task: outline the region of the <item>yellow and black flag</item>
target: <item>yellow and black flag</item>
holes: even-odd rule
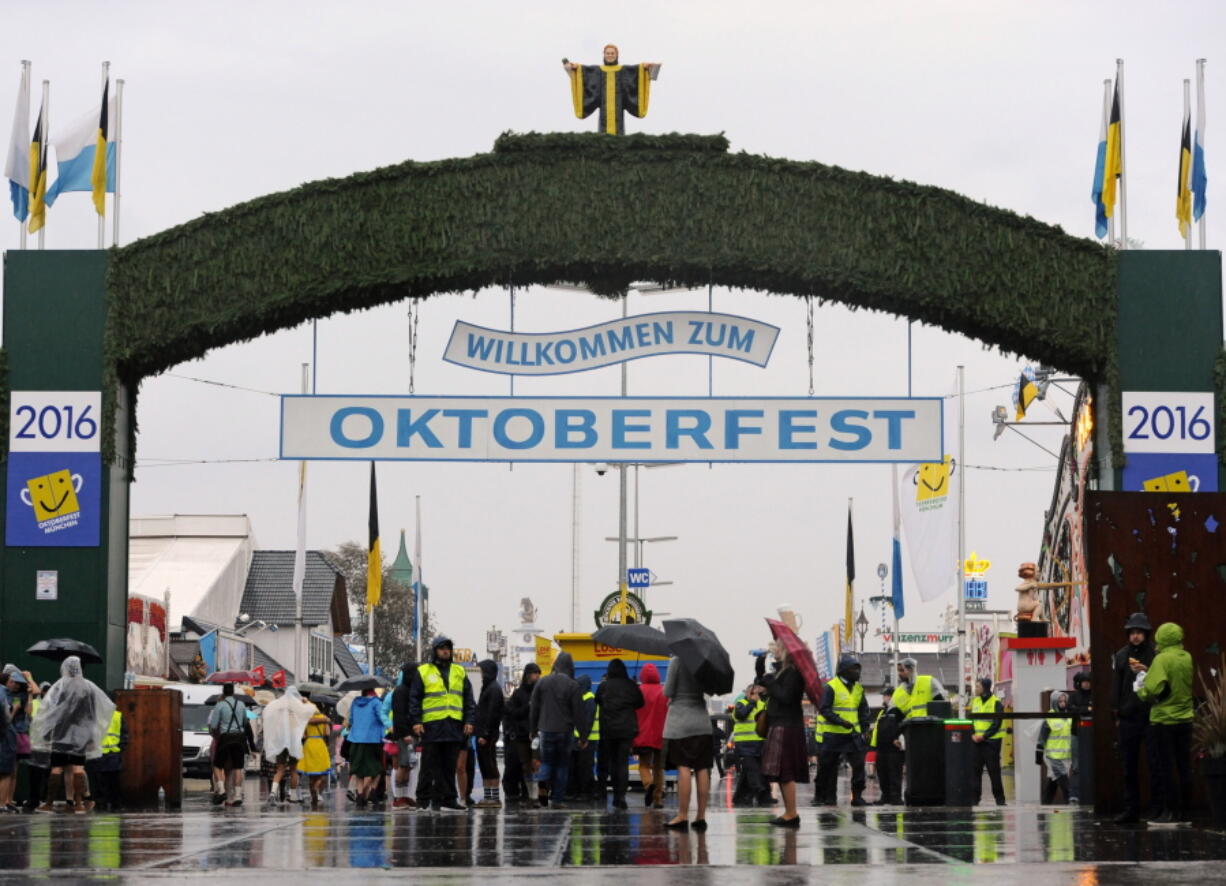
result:
[[[1192,156],[1190,111],[1186,103],[1185,105],[1179,155],[1175,215],[1177,219],[1180,236],[1186,239],[1190,233],[1192,221]]]
[[[843,633],[841,648],[849,651],[854,648],[854,590],[855,570],[852,513],[852,507],[849,499],[846,542],[846,570],[845,607]]]
[[[104,84],[98,128],[90,178],[92,194],[92,200],[98,215],[105,216],[105,196],[108,189],[108,146],[109,124],[108,114],[109,94],[109,77]]]
[[[41,107],[29,149],[29,206],[28,229],[31,234],[38,231],[45,226],[47,179],[47,139],[45,119],[45,109]]]
[[[1123,175],[1122,132],[1120,109],[1119,79],[1116,80],[1106,134],[1106,141],[1101,186],[1101,201],[1106,219],[1114,216],[1117,191],[1117,181]]]
[[[1029,407],[1038,395],[1039,391],[1036,381],[1034,372],[1032,368],[1026,367],[1021,373],[1014,392],[1014,401],[1016,412],[1015,421],[1023,420]]]
[[[375,464],[372,460],[370,479],[369,536],[367,574],[367,605],[371,610],[381,602],[382,579],[382,565],[378,516]]]

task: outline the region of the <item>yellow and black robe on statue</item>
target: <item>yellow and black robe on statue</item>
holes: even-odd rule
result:
[[[648,65],[584,65],[570,72],[573,105],[576,116],[583,120],[599,108],[597,132],[620,135],[624,133],[624,113],[628,112],[641,119],[647,115],[651,79]]]

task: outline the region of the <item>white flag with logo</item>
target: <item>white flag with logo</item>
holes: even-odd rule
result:
[[[933,600],[956,587],[958,579],[958,517],[959,491],[963,470],[961,453],[957,453],[957,399],[946,399],[944,414],[944,460],[940,463],[924,463],[912,466],[902,473],[899,494],[902,528],[906,538],[908,555],[918,594],[923,601]]]

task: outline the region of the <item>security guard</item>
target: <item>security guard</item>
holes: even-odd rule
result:
[[[128,743],[128,732],[120,710],[116,707],[112,714],[108,727],[102,738],[100,757],[86,761],[86,771],[89,776],[93,798],[99,808],[105,811],[118,811],[121,806],[119,784],[123,752]],[[112,700],[115,694],[111,692]]]
[[[835,805],[837,798],[837,781],[840,758],[845,757],[851,766],[852,773],[851,790],[852,795],[851,806],[866,806],[863,796],[866,781],[864,766],[866,746],[864,735],[869,730],[869,711],[863,687],[860,683],[861,665],[853,655],[845,654],[840,658],[835,676],[825,686],[819,712],[822,719],[822,739],[814,797],[823,805]]]
[[[592,717],[592,723],[585,748],[577,747],[581,736],[576,728],[573,733],[576,743],[571,753],[571,765],[568,797],[584,800],[596,800],[598,795],[603,798],[604,782],[595,778],[596,755],[600,737],[600,725],[599,721],[600,709],[595,700],[595,695],[591,688],[591,678],[587,675],[582,675],[575,679],[582,693],[581,699],[585,712]]]
[[[462,745],[473,732],[475,720],[475,704],[471,685],[462,667],[452,662],[453,642],[441,635],[433,641],[431,660],[418,666],[413,673],[408,695],[408,717],[413,733],[419,737],[422,749],[417,801],[420,809],[425,810],[432,804],[436,810],[462,811],[465,807],[456,800],[456,765]]]
[[[945,690],[937,679],[929,675],[917,675],[917,661],[912,658],[904,658],[898,662],[897,671],[899,682],[893,696],[893,705],[903,713],[905,719],[928,716],[928,704],[933,700],[946,698]]]
[[[766,708],[762,687],[754,684],[737,698],[733,711],[733,725],[732,736],[736,753],[738,776],[733,798],[734,806],[772,806],[770,789],[761,773],[761,757],[764,741],[756,732],[756,721],[758,714],[764,712]]]
[[[975,744],[976,758],[974,770],[975,804],[980,802],[983,770],[987,767],[993,795],[998,806],[1006,805],[1001,773],[1001,748],[1004,735],[1003,721],[998,719],[977,719],[976,715],[1004,712],[999,698],[992,693],[992,680],[986,677],[978,680],[982,692],[972,700],[971,711],[973,726],[972,740]]]
[[[869,746],[875,754],[875,765],[881,793],[876,805],[902,805],[902,773],[904,754],[901,745],[900,732],[902,713],[891,703],[895,690],[887,686],[882,693],[882,705],[870,735]]]
[[[1065,804],[1070,798],[1069,775],[1072,757],[1072,737],[1074,733],[1074,719],[1066,716],[1052,716],[1043,721],[1035,754],[1036,765],[1046,765],[1047,773],[1041,790],[1041,803],[1047,805],[1053,802],[1057,789],[1063,790]],[[1066,692],[1059,691],[1052,694],[1050,708],[1052,714],[1069,712]]]

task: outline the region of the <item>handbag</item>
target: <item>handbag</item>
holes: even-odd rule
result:
[[[31,752],[31,741],[28,733],[16,733],[16,754],[19,756],[28,756]]]
[[[770,729],[767,724],[766,710],[763,710],[756,715],[755,720],[755,734],[761,738],[766,738]]]

